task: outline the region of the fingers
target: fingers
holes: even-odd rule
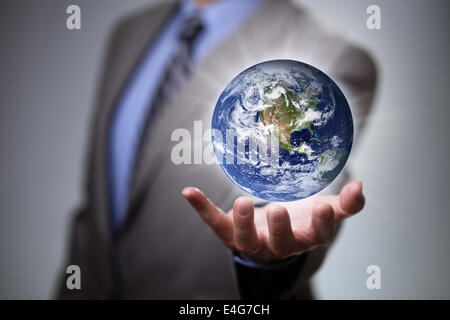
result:
[[[230,217],[226,215],[223,211],[217,208],[199,189],[191,187],[183,188],[182,194],[191,205],[195,209],[202,219],[215,233],[224,243],[227,247],[233,248],[233,223]]]
[[[334,233],[335,217],[333,209],[331,205],[326,203],[319,203],[314,206],[312,211],[311,226],[310,233],[311,231],[311,238],[312,246],[325,244],[332,240]]]
[[[329,201],[332,205],[335,212],[335,216],[337,223],[348,217],[362,210],[366,201],[362,192],[362,184],[359,180],[354,180],[343,187],[339,195],[337,196],[331,196]]]
[[[340,202],[340,206],[345,213],[349,214],[353,214],[359,212],[363,208],[365,203],[365,199],[362,190],[362,182],[355,180],[345,186],[341,191],[339,197]]]
[[[233,231],[234,239],[234,244],[237,250],[245,254],[249,255],[253,255],[259,250],[260,246],[260,239],[259,239],[254,221],[254,208],[253,203],[251,199],[247,197],[240,197],[235,201],[233,209],[233,221],[234,227]]]
[[[274,255],[279,258],[283,258],[294,253],[295,246],[295,242],[294,235],[292,229],[289,215],[287,209],[279,205],[274,204],[270,204],[267,208],[267,221],[269,232],[269,247]]]

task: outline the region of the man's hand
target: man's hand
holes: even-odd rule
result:
[[[266,262],[281,259],[307,251],[319,245],[326,244],[333,239],[336,224],[363,209],[365,201],[362,191],[362,185],[360,181],[353,181],[343,187],[339,195],[318,195],[294,202],[278,203],[272,203],[260,208],[255,208],[251,199],[247,197],[239,197],[235,202],[233,208],[227,214],[218,208],[197,188],[189,187],[183,189],[182,194],[197,212],[205,223],[209,226],[228,248],[241,252],[251,259]]]

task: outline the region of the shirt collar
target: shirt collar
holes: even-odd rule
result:
[[[188,17],[197,14],[200,16],[207,29],[219,28],[225,24],[232,24],[260,5],[264,0],[218,0],[206,5],[201,6],[197,5],[195,0],[182,0],[180,10],[182,16]]]

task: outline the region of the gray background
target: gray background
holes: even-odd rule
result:
[[[448,94],[450,1],[391,1],[328,1],[306,0],[301,2],[323,21],[365,47],[375,56],[380,70],[380,84],[374,109],[363,142],[352,156],[350,164],[356,176],[363,181],[368,204],[362,214],[348,221],[314,281],[320,298],[364,299],[395,298],[450,298],[449,264],[450,216],[447,208],[449,172],[449,148],[447,127],[449,116]],[[82,201],[82,184],[89,123],[107,36],[113,24],[119,18],[154,1],[80,1],[15,1],[1,1],[0,20],[0,253],[0,298],[51,298],[57,273],[62,266],[71,211]],[[82,31],[68,31],[65,26],[66,7],[73,3],[80,5],[82,12]],[[366,27],[366,7],[371,4],[379,4],[382,11],[382,30],[369,31]],[[372,264],[380,265],[382,290],[367,290],[366,285],[366,267]]]

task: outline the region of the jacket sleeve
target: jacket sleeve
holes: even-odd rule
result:
[[[234,253],[234,257],[236,272],[240,294],[242,299],[289,299],[290,290],[297,277],[308,254],[308,251],[299,255],[291,257],[271,263],[263,263],[255,262],[251,260],[239,253]]]
[[[108,256],[108,249],[100,238],[94,216],[95,211],[92,207],[93,199],[93,184],[92,180],[95,175],[94,162],[94,150],[96,147],[94,143],[94,139],[90,138],[88,142],[88,148],[86,160],[86,167],[83,185],[85,204],[75,211],[71,218],[70,225],[68,229],[68,238],[67,253],[60,272],[58,276],[58,281],[55,290],[55,297],[58,299],[95,299],[110,298],[112,294],[111,269],[110,265],[111,257]],[[97,100],[95,104],[94,114],[91,121],[89,136],[93,138],[99,119],[100,109],[98,108],[99,102],[105,90],[105,86],[110,76],[108,72],[108,66],[114,62],[114,57],[123,41],[123,31],[126,27],[129,19],[124,19],[117,23],[110,35],[105,48],[106,52],[105,57],[105,61],[99,83]],[[65,269],[70,265],[76,265],[80,267],[81,273],[81,290],[68,290],[66,283],[68,276]]]
[[[98,233],[95,229],[92,212],[88,208],[84,208],[76,212],[72,219],[69,235],[69,241],[68,252],[62,269],[60,273],[56,290],[56,299],[104,299],[111,298],[112,288],[110,259],[107,255],[107,251],[98,237]],[[79,266],[80,271],[81,289],[69,289],[66,283],[69,276],[66,272],[67,267],[71,265]]]

